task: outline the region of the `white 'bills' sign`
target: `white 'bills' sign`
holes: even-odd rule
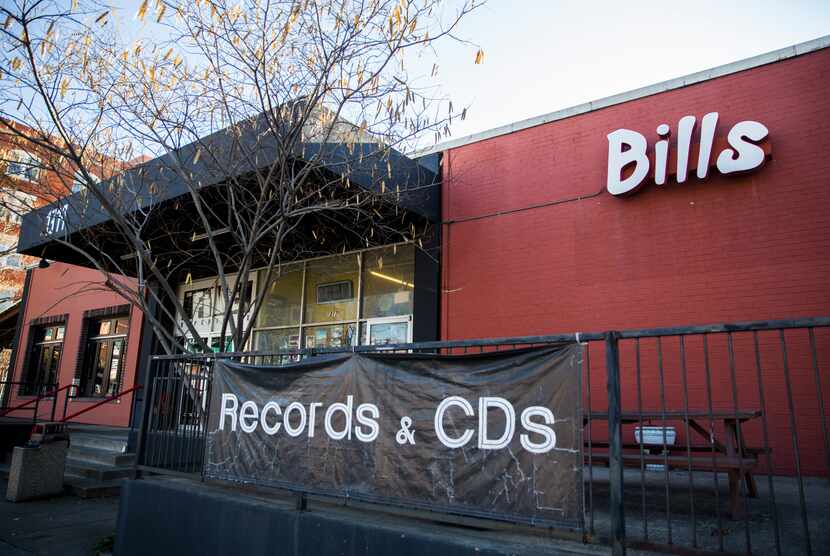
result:
[[[608,160],[607,189],[612,195],[623,196],[637,191],[650,175],[656,185],[666,184],[667,175],[675,175],[677,183],[684,183],[693,168],[698,179],[706,178],[710,168],[713,164],[721,174],[730,174],[754,170],[763,165],[770,151],[760,143],[768,137],[769,131],[764,125],[756,121],[741,121],[732,126],[724,140],[717,141],[715,135],[719,115],[715,111],[702,116],[699,144],[692,143],[696,120],[692,115],[681,117],[677,127],[677,139],[672,143],[670,125],[663,123],[656,128],[656,133],[659,138],[654,145],[653,151],[649,151],[646,137],[638,132],[622,128],[608,134]],[[671,142],[674,147],[674,151],[669,147]]]

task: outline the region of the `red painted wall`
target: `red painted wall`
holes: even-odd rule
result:
[[[103,274],[91,269],[55,262],[45,269],[33,269],[14,367],[14,380],[21,381],[31,321],[40,317],[67,314],[64,343],[59,366],[59,385],[63,386],[71,383],[75,375],[78,350],[86,347],[80,345],[84,311],[126,304],[125,299],[103,286]],[[120,399],[100,406],[78,417],[73,422],[98,424],[114,426],[129,426],[132,394],[127,394]],[[121,390],[127,390],[134,385],[139,350],[142,314],[134,305],[131,310],[125,363]],[[88,398],[68,401],[67,416],[92,405],[101,400]],[[59,419],[63,413],[65,391],[58,396],[56,414]],[[39,416],[46,418],[51,410],[51,403],[47,402],[41,404]],[[22,410],[10,415],[21,417],[31,417],[32,412]],[[21,403],[29,398],[17,399],[16,392],[9,405]]]
[[[444,154],[442,338],[449,339],[587,331],[830,315],[830,98],[825,87],[830,77],[829,49],[452,149]],[[648,185],[631,197],[618,199],[605,192],[608,132],[624,127],[644,134],[653,148],[658,124],[668,123],[676,135],[678,119],[690,114],[699,119],[709,111],[719,111],[718,137],[740,120],[758,120],[769,128],[773,158],[753,174],[727,177],[713,172],[704,182],[692,177],[684,184]],[[818,391],[830,402],[830,333],[815,332],[824,384],[817,390],[806,332],[787,334],[794,403],[803,467],[812,474],[825,472]],[[792,470],[795,464],[779,338],[762,333],[760,340],[768,425],[776,468]],[[738,408],[759,409],[761,405],[751,335],[735,336]],[[711,346],[713,403],[716,409],[734,407],[725,337]],[[687,385],[691,407],[705,408],[708,399],[701,338],[694,338],[687,347]],[[684,408],[678,341],[665,342],[664,392],[670,409]],[[660,385],[655,342],[643,342],[642,406],[660,408]],[[623,346],[624,409],[637,409],[633,346]],[[603,409],[606,375],[595,371],[592,381],[593,406]],[[762,441],[762,421],[756,418],[746,428],[754,445]],[[593,364],[601,365],[601,345],[592,348]],[[634,441],[630,428],[623,440]]]

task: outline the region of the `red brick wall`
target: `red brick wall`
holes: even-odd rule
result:
[[[442,338],[451,339],[631,328],[830,315],[830,98],[825,85],[830,79],[830,49],[693,85],[449,150],[444,155],[443,215],[444,221],[443,252]],[[685,184],[649,185],[630,198],[618,199],[605,192],[608,133],[622,127],[643,133],[653,147],[657,124],[668,123],[675,134],[680,117],[691,114],[699,119],[709,111],[719,111],[718,137],[738,121],[752,119],[769,127],[773,158],[754,174],[726,177],[713,172],[705,182],[692,177]],[[822,472],[824,454],[813,370],[804,335],[789,339],[794,402],[808,472]],[[761,338],[769,423],[777,467],[791,470],[794,464],[779,344],[765,336]],[[740,345],[736,372],[740,408],[758,408],[760,403],[751,339],[735,338]],[[700,340],[695,340],[689,369],[692,406],[706,404]],[[817,341],[823,370],[824,400],[830,401],[830,336],[818,332]],[[728,365],[713,377],[716,402],[732,407]],[[677,366],[668,371],[667,401],[675,409],[681,409],[682,387]],[[660,404],[657,374],[644,378],[645,406]],[[623,373],[625,408],[637,407],[631,364]],[[562,200],[557,204],[495,216],[488,215]],[[604,398],[604,375],[595,379],[594,392]],[[753,441],[760,441],[760,420],[750,426]],[[713,349],[723,361],[727,352],[724,344]],[[677,342],[666,350],[678,354]]]
[[[59,367],[59,383],[61,387],[71,383],[75,375],[78,351],[85,348],[81,344],[81,334],[84,311],[124,305],[126,301],[103,285],[103,276],[95,270],[55,262],[45,269],[34,269],[28,295],[14,367],[14,381],[21,381],[29,336],[31,322],[37,318],[68,314],[62,351]],[[90,423],[117,426],[129,426],[132,401],[132,394],[128,394],[116,401],[102,405],[78,417],[73,422]],[[122,391],[131,388],[134,384],[139,350],[142,314],[135,305],[131,310],[125,365],[123,370]],[[100,399],[87,398],[69,401],[67,414],[71,414],[97,403]],[[56,418],[62,418],[65,391],[58,396]],[[47,418],[51,408],[51,402],[41,403],[39,414],[41,418]],[[18,405],[29,398],[17,398],[16,389],[9,405]],[[22,410],[11,415],[21,417],[31,417],[31,411]]]

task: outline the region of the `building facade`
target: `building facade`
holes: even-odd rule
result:
[[[76,414],[135,386],[143,318],[140,310],[109,289],[105,284],[106,277],[96,270],[55,262],[44,268],[28,269],[19,325],[18,341],[12,365],[14,381],[8,393],[7,406],[12,407],[33,399],[44,390],[74,385],[58,393],[54,403],[57,419]],[[129,393],[79,415],[71,422],[123,427],[129,427],[134,396]],[[42,403],[38,413],[41,418],[48,418],[53,404],[47,400]],[[10,415],[31,418],[31,411],[20,410]]]
[[[443,150],[443,200],[441,338],[448,339],[532,335],[559,332],[617,330],[830,315],[830,203],[830,102],[823,83],[830,74],[830,49],[825,39],[511,126],[453,143]],[[772,450],[779,469],[792,470],[794,462],[787,396],[778,339],[760,336]],[[803,446],[822,447],[821,409],[807,335],[790,338],[790,381]],[[735,350],[737,387],[747,394],[736,403],[753,410],[760,408],[756,361],[748,356],[751,337],[735,337],[735,346],[709,345],[712,357],[726,363],[730,346]],[[669,408],[683,407],[683,385],[678,378],[661,387],[656,349],[643,347],[642,368],[650,361],[652,373],[643,376],[640,397],[647,408],[659,410],[663,393]],[[700,409],[709,405],[700,338],[687,343],[689,403]],[[638,398],[633,353],[623,353],[623,407],[636,408]],[[714,408],[733,408],[728,367],[714,383]],[[662,346],[661,362],[669,376],[680,377],[677,341]],[[804,458],[804,466],[817,473],[824,469],[819,449]],[[622,197],[610,192],[629,176],[640,185]],[[758,122],[766,131],[763,137],[737,139],[752,126],[738,122]],[[754,168],[729,171],[751,152],[757,155]],[[761,422],[748,424],[749,439],[760,445]],[[614,143],[620,129],[630,138],[627,150]],[[592,390],[604,393],[604,375],[593,376]],[[817,347],[830,347],[830,337],[816,330]],[[660,140],[668,151],[660,164]],[[823,384],[823,397],[830,395],[830,384]],[[627,167],[614,161],[628,156]]]
[[[388,172],[411,168],[423,182],[409,184],[428,196],[411,202],[413,212],[440,230],[433,247],[404,243],[291,262],[267,283],[256,272],[244,292],[266,292],[250,345],[223,348],[260,351],[612,330],[830,315],[830,187],[830,132],[830,102],[824,85],[830,72],[830,37],[445,143],[415,161],[400,156]],[[791,338],[791,379],[784,380],[773,338],[760,337],[762,364],[768,378],[766,408],[776,469],[789,471],[793,457],[784,384],[791,384],[805,447],[821,446],[821,410],[815,389],[830,397],[830,385],[814,382],[808,338]],[[678,345],[644,346],[642,386],[630,373],[622,375],[624,407],[641,397],[654,410],[660,402],[676,408],[685,401],[702,406],[758,408],[757,393],[736,401],[725,384],[707,385],[708,365],[694,339],[687,347],[688,383],[664,383],[655,369],[678,369]],[[215,277],[204,275],[179,283],[178,299],[211,349],[219,349],[222,307]],[[21,251],[77,263],[43,232],[44,213],[27,216]],[[756,384],[757,362],[738,354],[731,368],[720,369],[719,381],[732,374],[735,384]],[[714,343],[706,349],[724,366],[735,346]],[[92,232],[99,222],[65,222],[67,233]],[[804,473],[821,472],[821,456],[804,458]],[[830,348],[830,337],[819,329],[809,341]],[[604,375],[587,377],[594,392],[604,392]],[[746,427],[751,441],[762,435],[759,422]],[[84,330],[83,315],[62,334]],[[623,369],[632,369],[632,352],[623,352]],[[137,333],[137,315],[131,315],[129,335]],[[171,184],[168,203],[182,192]],[[79,366],[65,370],[77,380]],[[146,361],[152,351],[143,351],[135,356]],[[136,349],[137,343],[128,338],[126,350]],[[143,171],[152,175],[154,160]],[[600,362],[602,353],[588,355]],[[71,342],[81,347],[79,334]]]
[[[400,244],[301,261],[281,266],[277,274],[265,285],[265,271],[254,273],[246,292],[266,289],[263,305],[255,323],[252,343],[245,348],[266,352],[304,348],[336,348],[354,345],[378,345],[413,342],[413,321],[415,306],[415,248],[413,244]],[[182,306],[194,323],[200,337],[207,339],[212,350],[218,351],[224,309],[216,278],[208,278],[180,285],[179,294]],[[229,344],[224,351],[233,351],[233,346]],[[228,278],[234,283],[235,275]]]

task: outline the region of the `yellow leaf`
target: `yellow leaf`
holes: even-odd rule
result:
[[[14,57],[16,58],[13,58],[11,63],[12,69],[16,71],[17,70],[21,67],[22,63],[21,59],[20,58]]]
[[[160,3],[158,9],[156,21],[161,22],[166,10],[166,6],[164,3]]]
[[[188,273],[186,277],[185,284],[187,285],[191,285],[192,283],[192,277],[191,273]]]
[[[60,95],[62,99],[65,95],[68,89],[69,84],[69,80],[66,76],[62,81],[60,87]]]
[[[171,46],[163,58],[164,62],[165,61],[169,59],[173,52],[173,48]]]
[[[137,13],[137,17],[140,21],[144,21],[145,18],[148,5],[148,0],[143,0],[143,1],[140,6]]]
[[[477,65],[482,63],[484,58],[484,53],[483,51],[480,47],[476,54],[475,60],[475,64]]]

